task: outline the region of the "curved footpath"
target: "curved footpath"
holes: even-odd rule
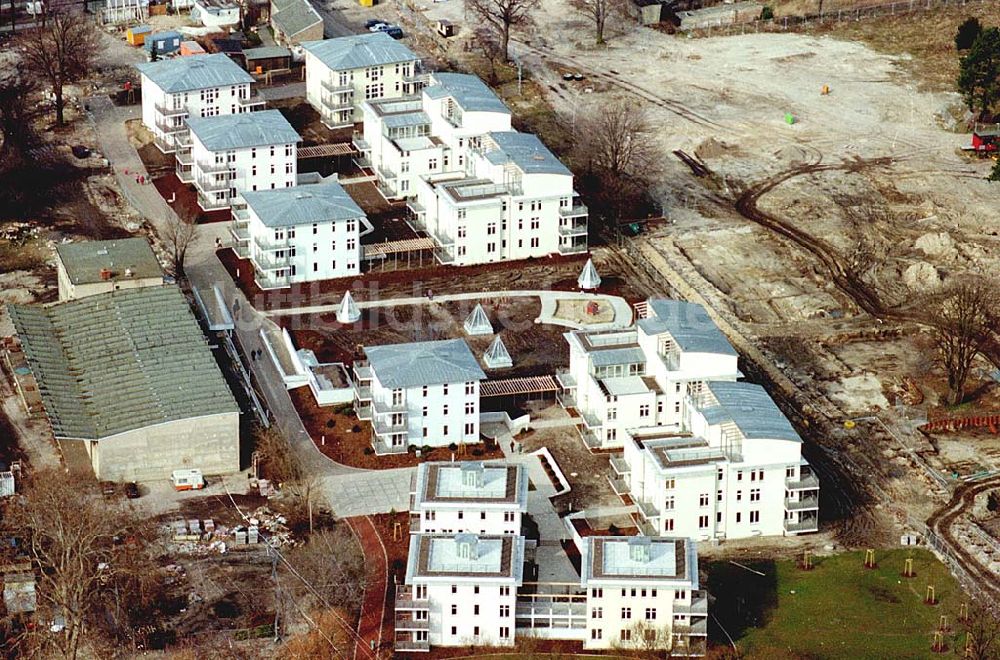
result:
[[[384,644],[391,650],[394,632],[391,618],[386,616],[386,601],[388,585],[388,557],[377,530],[368,516],[359,516],[346,519],[361,545],[365,559],[365,589],[363,603],[357,631],[358,635],[351,658],[359,659],[378,657]]]

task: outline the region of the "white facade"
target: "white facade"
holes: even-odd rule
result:
[[[361,208],[354,202],[339,183],[331,181],[312,185],[241,193],[244,203],[233,208],[232,232],[238,254],[254,263],[256,284],[265,289],[288,286],[295,283],[355,276],[360,272],[361,238],[373,230]]]
[[[200,21],[207,28],[219,28],[229,26],[236,26],[240,23],[241,9],[238,4],[220,0],[195,0],[191,10],[191,19]]]
[[[410,445],[435,447],[479,442],[479,386],[485,375],[465,342],[459,339],[384,346],[366,347],[367,362],[355,362],[355,381],[357,385],[356,410],[359,418],[372,421],[374,450],[380,454],[405,452]]]
[[[297,143],[300,137],[276,109],[244,115],[215,117],[188,120],[191,144],[190,153],[191,165],[190,178],[180,180],[193,182],[198,192],[199,205],[205,210],[228,208],[232,205],[242,203],[239,196],[243,192],[271,190],[294,187],[297,181]]]
[[[699,590],[697,555],[694,543],[687,539],[636,537],[587,537],[583,548],[581,585],[586,591],[586,622],[585,649],[628,649],[671,648],[674,655],[704,655],[707,637],[707,593]]]
[[[573,254],[587,251],[587,210],[573,190],[573,175],[534,135],[514,132],[493,132],[472,140],[471,152],[464,165],[464,170],[425,176],[417,181],[414,199],[408,203],[414,228],[431,236],[439,246],[435,256],[444,264],[465,265],[539,257],[551,254]]]
[[[574,331],[565,335],[570,348],[570,362],[568,371],[557,376],[563,387],[563,403],[579,411],[584,420],[581,431],[588,446],[592,448],[612,449],[621,448],[630,430],[647,427],[680,430],[688,384],[711,380],[736,380],[740,375],[737,364],[738,355],[699,305],[658,299],[647,302],[648,316],[629,329],[596,332]]]
[[[252,88],[253,78],[226,55],[221,53],[164,59],[136,65],[141,74],[143,125],[153,134],[155,145],[165,153],[173,153],[181,146],[186,146],[184,163],[178,162],[178,175],[190,172],[190,147],[186,122],[189,117],[205,117],[236,114],[261,109],[265,103]]]
[[[399,199],[416,196],[416,183],[423,177],[448,172],[465,172],[473,139],[491,132],[512,131],[510,111],[480,79],[472,75],[451,73],[430,73],[426,87],[416,96],[392,100],[366,102],[362,107],[364,139],[355,141],[367,165],[375,171],[379,189],[387,199]]]
[[[801,439],[761,386],[738,382],[738,355],[700,305],[654,298],[639,306],[641,317],[632,329],[606,332],[572,332],[565,334],[570,347],[570,369],[558,375],[563,405],[576,408],[585,422],[580,428],[585,443],[592,449],[624,449],[621,455],[612,457],[610,480],[617,493],[629,495],[638,506],[648,534],[675,534],[701,540],[793,534],[817,530],[819,484],[801,453]]]
[[[479,462],[460,462],[456,463],[422,463],[418,467],[411,484],[411,533],[458,533],[467,532],[485,535],[520,535],[522,515],[527,511],[527,476],[521,465],[486,464]]]
[[[407,48],[384,33],[378,32],[302,43],[305,53],[306,79],[306,100],[319,112],[323,122],[330,128],[344,127],[362,121],[360,106],[364,101],[386,98],[397,98],[411,94],[423,83],[418,71],[419,59]]]

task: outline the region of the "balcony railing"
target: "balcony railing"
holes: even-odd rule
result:
[[[197,186],[202,190],[206,192],[216,192],[224,190],[228,190],[231,186],[231,180],[227,177],[220,178],[217,174],[216,176],[197,176]],[[226,205],[228,206],[228,200]]]
[[[198,200],[201,207],[206,210],[229,208],[230,202],[228,198],[216,199],[214,195],[209,196],[203,189],[198,189]]]
[[[249,231],[246,223],[240,222],[234,220],[230,225],[229,230],[235,241],[239,243],[248,243],[250,238]]]
[[[374,400],[373,404],[376,415],[398,414],[406,411],[407,409],[405,400],[397,403],[392,403],[381,400]]]
[[[290,276],[286,271],[281,274],[271,271],[262,271],[258,270],[256,274],[255,278],[259,286],[263,288],[279,288],[288,286],[290,283]]]
[[[254,237],[255,244],[260,251],[269,251],[288,250],[291,246],[291,239],[286,236],[283,238],[274,238],[273,232],[266,235],[258,235]]]
[[[610,464],[615,474],[619,476],[629,474],[631,470],[630,467],[623,457],[619,456],[615,456],[610,459]]]
[[[159,116],[156,116],[154,121],[157,128],[167,134],[179,133],[187,130],[187,127],[183,120],[177,122],[172,118],[167,118]]]
[[[188,109],[185,107],[174,107],[161,103],[154,104],[154,108],[158,114],[164,117],[171,117],[181,115],[188,114]]]
[[[191,150],[188,148],[180,148],[176,154],[176,158],[178,163],[185,165],[189,167],[193,166],[194,162],[193,156]]]
[[[560,222],[558,229],[560,236],[573,236],[586,235],[588,231],[587,221],[580,222],[575,220]]]
[[[559,212],[562,217],[574,217],[587,216],[589,212],[588,208],[582,204],[578,203],[571,206],[563,207],[559,207]]]
[[[429,630],[429,621],[426,619],[416,619],[404,617],[397,617],[395,620],[395,628],[397,631],[406,630]]]
[[[628,494],[629,490],[628,482],[623,478],[619,476],[613,471],[610,471],[608,477],[610,484],[617,495],[623,495]]]
[[[369,143],[361,132],[356,131],[352,133],[352,143],[358,151],[363,153],[371,150],[371,146]]]
[[[784,522],[784,530],[789,533],[813,532],[818,531],[818,518],[813,517],[798,521],[798,522],[786,519]]]
[[[813,496],[809,497],[804,497],[797,500],[792,498],[785,498],[785,509],[788,511],[804,510],[813,509],[818,509],[819,504],[819,500],[818,496]]]
[[[396,651],[405,652],[429,652],[430,648],[430,644],[429,641],[404,640],[396,640],[394,643],[394,647]]]
[[[563,255],[576,254],[586,252],[588,248],[587,240],[578,241],[578,240],[565,241],[561,240],[558,246],[559,253]]]
[[[819,489],[819,479],[814,475],[810,474],[795,478],[786,478],[785,483],[786,490],[804,490]]]
[[[386,421],[376,417],[373,423],[373,428],[375,433],[380,436],[390,436],[402,432],[406,430],[407,424],[405,419],[399,420],[394,420],[390,419]]]
[[[658,519],[661,515],[658,509],[650,502],[640,502],[642,501],[636,503],[640,513],[645,519],[649,520]]]
[[[681,614],[701,616],[707,616],[708,608],[707,592],[702,590],[691,592],[691,604],[681,604],[675,603],[673,606],[673,614]]]
[[[265,271],[286,268],[290,266],[291,255],[287,251],[283,253],[277,252],[269,252],[257,251],[254,255],[253,259],[260,269]]]
[[[321,80],[321,88],[331,94],[338,94],[342,95],[348,93],[353,95],[354,87],[348,84],[346,85],[341,85],[328,80]]]
[[[684,624],[674,623],[671,632],[674,634],[685,635],[702,636],[707,635],[707,620],[703,619],[689,624]]]
[[[392,444],[377,436],[373,437],[373,444],[376,454],[381,455],[406,453],[407,449],[407,444],[404,442],[400,444]]]
[[[255,106],[263,106],[266,102],[264,98],[256,91],[252,91],[248,97],[241,97],[236,100],[238,104],[245,109],[254,107]]]

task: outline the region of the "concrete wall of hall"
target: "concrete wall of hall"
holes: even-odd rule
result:
[[[169,479],[172,471],[183,468],[197,468],[207,475],[236,473],[240,470],[239,412],[232,412],[180,420],[142,428],[101,439],[91,455],[95,474],[99,480],[122,481],[141,481]]]

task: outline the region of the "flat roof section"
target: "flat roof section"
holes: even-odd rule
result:
[[[459,462],[455,463],[425,463],[418,466],[416,477],[416,504],[453,503],[467,502],[481,504],[507,504],[527,507],[527,484],[522,467],[517,465],[485,464],[478,462]]]
[[[688,580],[687,557],[689,542],[684,539],[661,537],[593,537],[587,537],[587,561],[584,567],[583,579],[631,579],[654,580]]]
[[[408,585],[415,578],[506,578],[521,582],[524,557],[524,539],[518,536],[479,536],[472,534],[413,534],[410,538],[410,549],[406,579]]]
[[[74,285],[96,283],[107,280],[102,275],[102,271],[110,271],[110,279],[114,280],[126,278],[133,279],[163,278],[162,269],[148,241],[144,238],[137,237],[117,240],[87,241],[60,244],[56,246],[58,256],[70,280]]]

